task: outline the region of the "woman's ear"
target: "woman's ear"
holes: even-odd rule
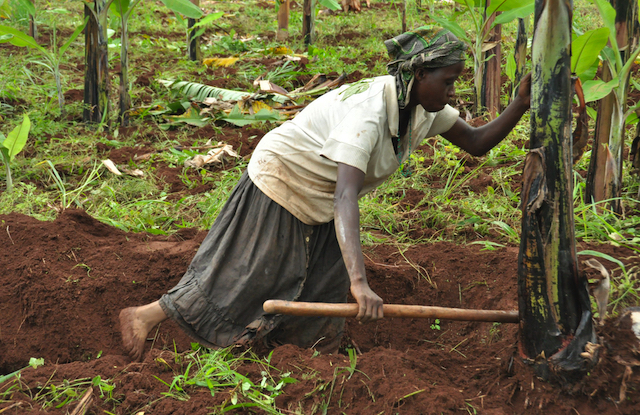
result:
[[[415,75],[416,81],[423,81],[428,75],[428,71],[424,68],[419,68],[415,70]]]

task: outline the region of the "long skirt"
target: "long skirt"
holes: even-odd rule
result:
[[[345,302],[350,283],[336,236],[333,222],[315,226],[306,225],[258,189],[245,171],[179,283],[159,300],[165,313],[182,327],[192,337],[207,347],[224,347],[234,344],[250,344],[260,338],[268,347],[289,343],[304,347],[314,347],[322,351],[337,350],[344,327],[344,319],[332,317],[303,317],[265,314],[262,308],[263,301],[273,299],[339,303]]]

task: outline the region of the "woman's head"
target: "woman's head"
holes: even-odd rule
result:
[[[449,31],[442,29],[436,29],[430,26],[424,26],[411,31],[407,32],[385,42],[389,54],[392,60],[387,66],[388,72],[396,78],[396,86],[398,94],[398,102],[401,109],[408,105],[412,97],[411,89],[418,73],[422,75],[438,75],[446,82],[457,73],[456,78],[460,73],[464,64],[466,45]],[[436,102],[431,107],[439,106],[440,102]],[[439,101],[441,97],[432,97]],[[417,80],[423,80],[422,76]],[[430,111],[426,106],[425,110]],[[436,85],[427,85],[431,87]]]

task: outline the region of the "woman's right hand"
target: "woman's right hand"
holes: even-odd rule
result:
[[[371,289],[366,281],[354,282],[352,279],[351,286],[351,293],[357,302],[359,306],[358,314],[355,318],[362,322],[371,322],[383,318],[383,300]]]

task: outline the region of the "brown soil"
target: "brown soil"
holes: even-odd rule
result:
[[[178,281],[206,232],[186,229],[171,237],[127,233],[98,222],[81,210],[66,210],[54,222],[44,222],[19,214],[2,215],[0,242],[5,248],[0,263],[3,290],[0,294],[0,374],[25,367],[30,357],[44,357],[46,365],[36,370],[24,369],[21,380],[24,393],[16,392],[11,399],[22,404],[7,410],[7,414],[24,413],[35,404],[26,387],[35,391],[52,377],[53,381],[100,376],[116,383],[115,395],[120,401],[116,413],[135,413],[141,410],[153,414],[206,413],[230,397],[226,391],[213,397],[205,388],[188,390],[191,397],[188,403],[170,398],[160,399],[168,389],[156,376],[170,383],[173,375],[163,362],[175,362],[171,350],[190,350],[190,341],[173,322],[163,323],[146,347],[151,350],[142,363],[133,363],[124,355],[119,336],[117,315],[121,308],[155,300]],[[310,413],[329,392],[308,394],[321,384],[330,385],[336,374],[329,413],[369,414],[386,413],[418,414],[435,413],[467,413],[467,409],[489,414],[523,413],[570,414],[637,413],[639,377],[636,369],[625,381],[627,397],[618,404],[626,363],[638,358],[638,342],[628,329],[618,328],[612,320],[599,330],[604,346],[601,361],[571,394],[537,379],[517,355],[517,329],[516,325],[441,321],[410,319],[387,319],[365,326],[349,320],[341,354],[314,356],[314,352],[287,345],[276,348],[270,363],[297,379],[277,400],[279,408]],[[514,309],[516,305],[516,247],[484,252],[479,246],[440,243],[412,246],[403,256],[396,247],[385,245],[366,249],[366,264],[371,286],[386,302],[485,309]],[[630,251],[610,245],[594,246],[582,244],[579,249],[597,249],[618,258],[631,257]],[[348,371],[336,369],[350,366],[344,347],[357,349],[357,370],[350,377]],[[259,365],[246,364],[238,370],[258,383],[261,377]],[[95,398],[88,414],[114,410],[111,404]],[[405,208],[410,209],[423,197],[418,191],[407,191]],[[47,413],[67,413],[67,407]],[[10,405],[0,401],[0,411]]]

